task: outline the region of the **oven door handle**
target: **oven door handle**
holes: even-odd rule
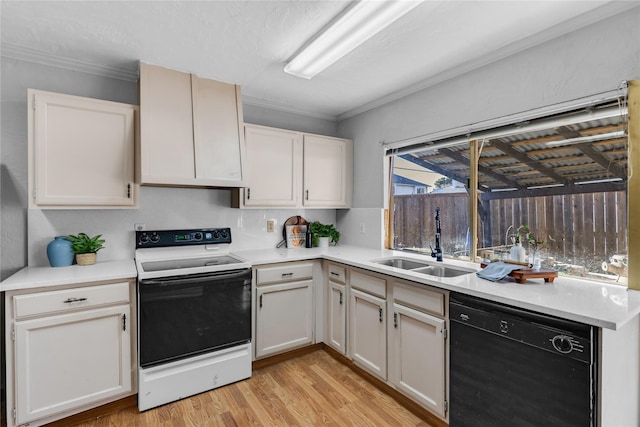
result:
[[[239,270],[218,272],[201,275],[188,275],[175,277],[152,279],[144,279],[140,280],[140,286],[154,286],[191,285],[210,281],[213,279],[219,280],[220,279],[228,279],[232,280],[244,276],[250,277],[250,269],[242,269],[244,270]]]

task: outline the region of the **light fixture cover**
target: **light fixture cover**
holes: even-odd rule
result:
[[[284,67],[284,71],[289,74],[306,79],[310,79],[328,67],[405,14],[420,4],[423,0],[415,1],[395,1],[361,0],[353,5],[344,13],[329,27],[292,58]]]

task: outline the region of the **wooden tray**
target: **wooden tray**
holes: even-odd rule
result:
[[[521,269],[512,271],[509,276],[514,278],[516,282],[520,284],[524,284],[527,279],[542,278],[544,279],[545,283],[553,283],[554,279],[558,276],[558,272],[554,270],[549,270],[545,269],[535,270],[528,268],[524,267]],[[481,263],[481,268],[484,268],[488,265],[485,263]]]

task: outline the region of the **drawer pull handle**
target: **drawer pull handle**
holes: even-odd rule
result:
[[[67,303],[71,303],[85,301],[88,299],[86,298],[77,298],[71,297],[62,302],[69,304]]]
[[[331,275],[339,277],[341,275],[338,273],[334,272],[330,272]]]
[[[290,272],[291,273],[282,273],[282,275],[280,276],[285,277],[292,277],[294,273]]]

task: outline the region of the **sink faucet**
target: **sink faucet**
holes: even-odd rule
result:
[[[441,235],[440,209],[438,206],[436,209],[436,214],[435,219],[436,223],[435,246],[436,244],[435,250],[432,246],[431,248],[432,251],[431,254],[432,257],[436,258],[436,261],[443,262],[443,256],[440,239]]]

